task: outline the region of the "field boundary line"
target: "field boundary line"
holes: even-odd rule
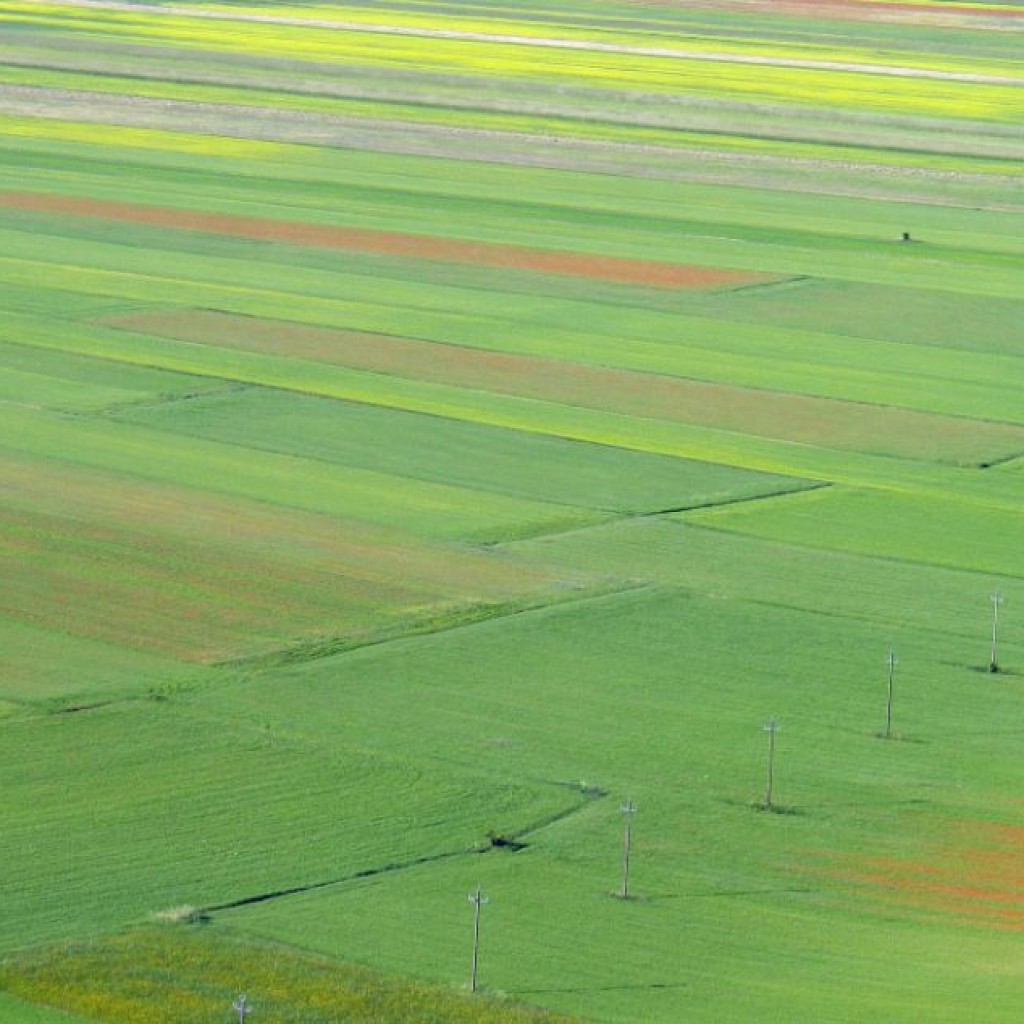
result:
[[[824,480],[804,480],[798,485],[788,489],[759,494],[729,497],[700,503],[629,514],[623,514],[618,518],[631,519],[658,518],[693,512],[707,511],[736,505],[795,497],[815,491],[826,489],[841,485],[834,481]],[[594,523],[580,529],[605,525]]]
[[[419,637],[435,635],[496,620],[558,607],[569,607],[606,597],[648,589],[651,585],[645,581],[605,581],[591,588],[568,580],[567,585],[586,592],[564,595],[554,593],[549,601],[538,598],[490,604],[481,603],[446,609],[441,608],[418,617],[410,616],[400,622],[373,633],[353,636],[340,635],[297,643],[272,650],[211,663],[211,668],[268,671],[346,654],[361,649]],[[503,547],[516,541],[509,541],[479,546],[484,549]]]
[[[505,844],[492,839],[467,848],[420,856],[407,861],[386,864],[362,869],[342,877],[281,889],[240,898],[219,904],[212,904],[196,909],[195,914],[200,920],[212,914],[234,910],[289,897],[331,888],[366,879],[413,869],[422,866],[456,858],[484,854]],[[512,841],[506,845],[513,847],[517,840],[534,835],[548,827],[578,814],[593,803],[608,795],[604,790],[579,790],[581,800],[523,829],[508,833],[504,838]],[[567,785],[562,783],[549,783],[549,785]]]
[[[943,561],[901,557],[838,547],[812,544],[804,541],[776,538],[748,531],[713,525],[709,522],[670,520],[680,527],[706,530],[728,536],[771,542],[783,546],[789,546],[808,551],[817,551],[913,567],[925,567],[974,576],[981,574],[992,580],[999,579],[1018,582],[1024,579],[1021,575],[989,568],[982,568]]]
[[[345,883],[410,869],[426,864],[468,855],[478,851],[471,849],[466,849],[422,856],[409,861],[362,869],[349,875],[333,879],[266,892],[200,908],[196,912],[197,916],[203,917],[214,913],[228,911],[341,885]]]

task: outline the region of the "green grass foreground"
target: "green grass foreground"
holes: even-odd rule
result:
[[[213,1024],[230,1018],[232,1004],[245,994],[255,1019],[280,1024],[370,1024],[384,1020],[426,1024],[569,1024],[573,1018],[520,1006],[482,992],[475,996],[435,986],[396,981],[369,969],[303,953],[292,948],[255,941],[200,924],[164,924],[92,941],[67,944],[9,961],[0,975],[3,991],[41,1005],[59,1007],[70,1014],[52,1020],[130,1021],[140,1024]],[[0,1003],[6,1021],[16,1024],[51,1020],[45,1012],[19,1017]]]

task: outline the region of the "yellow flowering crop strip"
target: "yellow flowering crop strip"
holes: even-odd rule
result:
[[[545,48],[498,40],[439,38],[233,20],[227,33],[223,21],[184,16],[170,17],[123,11],[91,11],[82,19],[63,14],[61,5],[45,4],[31,10],[53,26],[73,21],[80,30],[115,35],[128,41],[158,41],[209,51],[259,54],[272,57],[449,75],[476,75],[492,81],[499,79],[546,81],[602,88],[761,101],[912,116],[967,117],[995,121],[1016,121],[1024,118],[1024,90],[987,80],[971,81],[768,63],[734,63],[726,53],[721,60],[631,52]]]
[[[613,47],[650,51],[662,50],[714,57],[718,55],[784,60],[794,59],[832,63],[870,64],[895,68],[905,67],[953,72],[985,71],[990,74],[1016,75],[1024,80],[1024,63],[987,61],[982,69],[974,59],[877,48],[842,46],[789,40],[784,43],[724,35],[682,35],[669,24],[659,30],[629,30],[601,27],[601,15],[589,11],[585,30],[565,20],[513,20],[501,15],[474,18],[432,10],[422,14],[405,8],[376,10],[336,5],[297,6],[246,6],[204,3],[201,7],[186,3],[174,5],[178,10],[191,11],[195,17],[231,23],[344,31],[349,25],[366,33],[392,34],[459,41],[486,41],[489,36],[496,45],[521,40],[523,44]],[[998,6],[964,4],[959,6],[998,10]]]
[[[424,103],[414,104],[308,95],[238,87],[133,79],[129,85],[134,96],[211,103],[257,105],[270,109],[318,112],[375,122],[388,121],[604,141],[811,159],[854,161],[887,166],[911,166],[971,173],[997,173],[1012,176],[1024,174],[1022,163],[1011,159],[983,159],[917,150],[898,151],[852,145],[765,138],[733,131],[700,131],[608,121],[601,116],[524,114]],[[258,159],[291,157],[296,154],[296,145],[163,130],[0,116],[0,134],[219,157]],[[50,88],[68,88],[120,95],[126,88],[123,78],[88,74],[29,70],[0,66],[0,83],[15,82]]]
[[[76,143],[229,158],[260,159],[279,157],[295,151],[296,147],[288,144],[164,130],[78,122],[73,121],[0,115],[0,136],[59,141],[63,143]]]

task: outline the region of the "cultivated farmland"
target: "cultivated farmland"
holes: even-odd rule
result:
[[[403,3],[0,0],[0,760],[6,879],[0,919],[0,1017],[15,1024],[105,1021],[303,1021],[1012,1021],[1024,996],[1024,770],[1019,751],[1024,711],[1024,5],[1007,2],[522,0]]]

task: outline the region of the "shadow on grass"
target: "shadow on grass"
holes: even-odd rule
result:
[[[1016,670],[1006,668],[1000,665],[993,668],[990,664],[981,665],[973,664],[972,665],[962,666],[973,672],[996,678],[1001,677],[1020,677],[1022,673]]]
[[[782,816],[802,816],[808,813],[804,810],[796,807],[774,803],[769,805],[762,801],[758,801],[749,805],[754,810],[766,814]]]
[[[822,891],[818,888],[806,886],[782,886],[773,888],[753,889],[717,890],[698,891],[687,893],[677,893],[655,894],[647,896],[650,903],[657,903],[663,901],[684,901],[702,899],[725,898],[743,898],[769,896],[806,895]]]
[[[671,983],[667,982],[650,982],[648,983],[635,983],[612,985],[604,985],[582,986],[558,988],[559,987],[508,990],[508,994],[515,996],[525,996],[566,993],[577,994],[597,992],[634,991],[676,990],[690,988],[690,983],[684,982]]]

